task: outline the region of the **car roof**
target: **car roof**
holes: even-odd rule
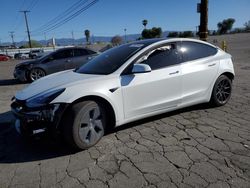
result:
[[[163,44],[169,42],[178,42],[187,41],[200,43],[205,44],[211,46],[215,48],[218,48],[212,44],[211,44],[207,42],[196,39],[186,38],[157,38],[155,39],[148,39],[140,40],[129,43],[127,44],[134,45],[143,45],[144,47],[149,46],[160,44]]]
[[[96,51],[88,48],[80,47],[64,47],[66,48],[62,48],[55,50],[58,51],[64,50],[67,49],[82,49],[91,51],[96,52]]]

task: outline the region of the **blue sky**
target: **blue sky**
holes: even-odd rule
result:
[[[99,0],[96,4],[83,13],[67,23],[56,29],[45,34],[48,39],[53,37],[60,38],[65,37],[70,38],[73,30],[75,38],[80,38],[84,36],[84,30],[89,29],[94,36],[105,36],[124,35],[124,28],[127,28],[127,34],[132,34],[141,33],[143,28],[142,23],[143,18],[148,20],[148,28],[155,26],[160,27],[164,30],[194,30],[199,23],[199,15],[196,11],[196,4],[201,0]],[[79,0],[6,0],[1,0],[1,8],[0,15],[1,21],[0,38],[1,42],[11,41],[9,31],[15,31],[15,41],[27,40],[26,31],[23,14],[18,11],[28,9],[32,10],[28,15],[30,30],[34,31],[60,14]],[[231,17],[236,19],[235,27],[243,27],[243,24],[250,19],[250,0],[209,0],[209,29],[216,29],[219,21]],[[40,34],[33,32],[31,38],[37,40],[46,38],[43,33]]]

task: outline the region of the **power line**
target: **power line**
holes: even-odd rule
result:
[[[38,0],[33,0],[30,5],[30,6],[26,9],[31,10],[35,7],[38,2]]]
[[[15,29],[12,29],[16,31],[17,29],[21,24],[21,20],[17,19],[20,18],[17,12],[15,19],[15,22],[13,23],[15,23],[13,28]],[[23,0],[18,10],[21,10],[23,8],[26,1],[27,0]]]
[[[26,0],[23,0],[18,10],[19,11],[23,9],[26,9],[31,11],[36,5],[37,4],[39,0],[32,0],[30,4],[28,5],[30,6],[25,6],[26,2]],[[15,18],[15,22],[13,23],[15,23],[13,28],[15,28],[12,30],[16,31],[22,23],[22,20],[20,19],[21,17],[17,14]],[[28,8],[25,8],[26,7]]]
[[[32,33],[38,31],[44,30],[52,25],[56,23],[62,19],[73,11],[78,8],[85,4],[88,0],[80,0],[78,1],[71,6],[71,7],[67,9],[51,20],[38,28],[32,31]]]
[[[47,32],[51,31],[61,26],[62,25],[63,25],[77,16],[88,9],[100,0],[95,0],[89,4],[72,15],[66,18],[52,27],[45,31]]]
[[[79,15],[83,12],[85,11],[98,2],[100,0],[93,0],[92,2],[86,5],[79,10],[68,16],[62,20],[55,24],[49,27],[48,28],[41,31],[36,34],[39,35],[41,33],[45,32],[49,32],[63,25],[74,18]]]
[[[68,16],[69,15],[65,15],[68,17],[64,18],[60,18],[62,19],[64,20],[60,20],[56,23],[55,24],[44,29],[42,32],[48,32],[53,30],[68,22],[69,21],[80,14],[82,12],[89,8],[99,0],[95,0],[93,1],[87,5],[86,5],[79,10],[75,12]]]

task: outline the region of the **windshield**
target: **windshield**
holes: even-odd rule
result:
[[[137,44],[133,43],[135,44],[127,44],[116,47],[108,50],[96,57],[84,65],[77,70],[76,71],[77,73],[88,74],[101,74],[105,75],[110,74],[117,70],[120,67],[133,55],[138,51],[144,47],[144,44]]]
[[[54,52],[43,52],[41,56],[37,58],[39,60],[46,59],[49,55],[53,53]]]

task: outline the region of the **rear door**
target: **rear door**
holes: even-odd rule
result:
[[[181,45],[180,52],[182,55],[182,61],[181,68],[183,77],[182,82],[182,91],[183,95],[182,103],[185,104],[190,103],[204,99],[208,93],[209,87],[210,89],[219,67],[219,60],[215,56],[218,50],[211,46],[205,44],[189,41],[183,41]]]
[[[123,75],[121,77],[121,83],[123,95],[124,111],[125,118],[127,119],[150,113],[152,113],[169,108],[174,107],[180,104],[181,98],[181,73],[178,53],[176,49],[177,47],[175,43],[170,44],[166,44],[161,48],[157,48],[149,52],[148,56],[145,60],[139,63],[147,64],[151,67],[152,71],[148,73],[143,73]],[[142,55],[142,60],[144,57]]]

